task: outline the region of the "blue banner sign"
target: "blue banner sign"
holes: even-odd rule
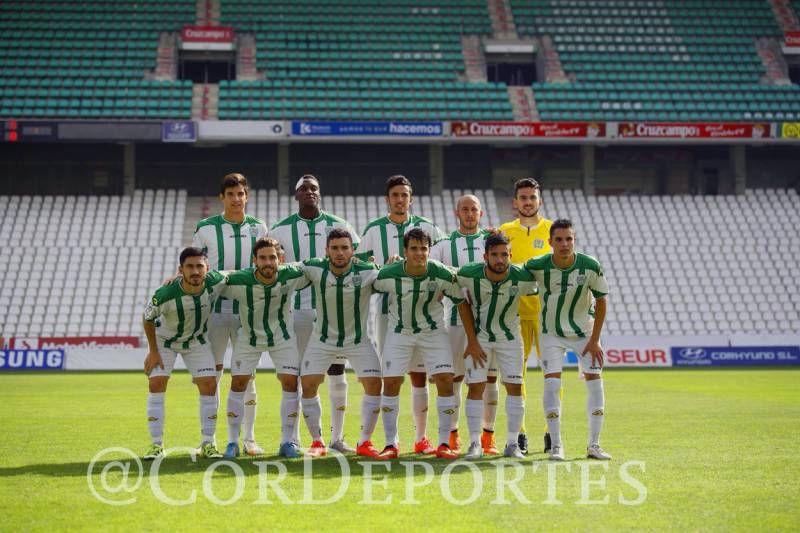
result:
[[[310,121],[306,122],[292,122],[292,134],[298,136],[396,136],[423,137],[442,136],[444,132],[443,123],[439,122],[341,122]]]
[[[691,347],[671,347],[671,353],[674,367],[730,366],[757,366],[780,365],[800,365],[800,346],[743,346],[705,347],[693,346]]]
[[[63,370],[65,365],[65,353],[63,349],[41,349],[37,350],[27,349],[9,349],[7,350],[0,350],[0,371],[7,370]]]
[[[197,130],[195,122],[191,121],[171,121],[162,123],[162,142],[195,142],[197,139]]]

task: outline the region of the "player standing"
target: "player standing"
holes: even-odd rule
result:
[[[295,292],[310,285],[301,269],[295,266],[281,264],[281,252],[280,245],[275,238],[267,237],[258,240],[254,247],[254,267],[229,273],[223,294],[238,302],[242,328],[235,345],[231,362],[232,381],[227,404],[228,430],[228,442],[224,455],[225,459],[239,456],[239,434],[244,407],[244,393],[264,351],[268,351],[282,388],[282,397],[280,407],[281,429],[281,442],[278,454],[285,457],[299,457],[298,445],[292,439],[298,415],[298,401],[297,386],[301,358],[294,335],[290,305]]]
[[[223,457],[214,446],[218,405],[215,364],[205,337],[212,306],[224,287],[224,276],[217,272],[208,272],[208,266],[204,252],[198,248],[190,247],[183,250],[180,255],[179,276],[156,291],[144,313],[143,327],[148,343],[149,350],[144,362],[144,371],[149,379],[149,393],[147,401],[147,415],[152,444],[142,458],[152,460],[164,455],[163,440],[165,409],[164,398],[168,381],[179,353],[200,392],[199,405],[201,429],[201,440],[200,453],[207,458],[218,458]]]
[[[534,178],[524,178],[517,181],[514,186],[515,191],[513,201],[513,205],[519,216],[513,221],[502,224],[498,229],[507,235],[510,241],[513,256],[518,265],[530,259],[541,256],[551,251],[549,243],[549,231],[552,221],[543,217],[539,212],[542,205],[541,189],[539,183]],[[539,336],[539,325],[540,303],[539,296],[528,296],[520,299],[519,307],[525,364],[523,373],[526,373],[528,361],[532,347],[536,348],[537,357],[541,354]],[[519,448],[524,454],[528,454],[528,440],[523,422],[519,437]],[[550,436],[545,432],[544,440],[545,453],[550,450]],[[525,388],[523,383],[523,398],[525,395]]]
[[[245,213],[249,190],[248,182],[242,174],[232,173],[224,176],[221,185],[219,198],[223,205],[223,213],[204,219],[197,224],[193,239],[193,246],[200,248],[207,254],[210,268],[221,271],[239,270],[250,265],[256,240],[266,235],[268,230],[263,221]],[[215,361],[218,388],[223,372],[224,357],[229,341],[231,346],[235,345],[240,325],[238,303],[220,297],[216,302],[209,323],[208,338]],[[255,376],[249,382],[244,398],[245,408],[243,419],[244,433],[243,443],[245,452],[251,456],[264,454],[263,449],[256,443],[254,431],[257,399]],[[217,392],[217,402],[219,402],[219,392]]]
[[[379,265],[387,265],[395,259],[404,257],[404,236],[409,229],[418,228],[426,232],[432,240],[436,241],[445,235],[427,218],[409,213],[413,200],[411,181],[401,175],[394,175],[387,179],[385,200],[389,213],[384,216],[369,222],[364,231],[357,255],[363,259],[374,258],[374,262]],[[436,452],[426,435],[429,391],[423,361],[419,357],[409,363],[409,372],[412,389],[412,410],[415,422],[416,432],[414,452],[428,454]],[[378,350],[382,357],[389,322],[388,295],[373,299],[372,304],[376,317],[374,335]]]
[[[456,269],[481,258],[484,250],[484,238],[488,232],[479,227],[483,213],[479,199],[473,195],[464,195],[457,200],[454,213],[459,223],[458,229],[445,236],[433,245],[430,257]],[[454,372],[454,395],[456,404],[449,444],[452,450],[460,450],[460,439],[458,433],[459,416],[461,404],[461,384],[464,378],[464,353],[467,343],[466,335],[456,306],[447,299],[443,301],[450,345],[453,354]],[[484,430],[481,440],[486,443],[485,451],[489,454],[497,454],[493,432],[497,401],[497,397],[495,393],[494,402],[485,401],[486,409],[483,426]],[[492,369],[490,378],[496,392],[496,372]]]
[[[301,269],[316,288],[318,315],[311,338],[304,354],[301,368],[302,392],[302,410],[313,442],[308,452],[311,456],[326,455],[326,449],[321,433],[321,404],[317,391],[324,378],[324,373],[340,356],[348,359],[364,389],[361,410],[361,434],[357,444],[357,455],[377,458],[379,454],[370,440],[377,422],[381,405],[381,365],[375,350],[366,334],[366,325],[370,298],[379,270],[374,263],[355,261],[351,232],[336,227],[327,235],[326,259],[310,259],[303,262]]]
[[[324,257],[327,236],[329,232],[336,228],[344,229],[351,234],[354,246],[358,246],[359,238],[357,233],[347,221],[320,209],[321,196],[319,180],[314,176],[306,173],[295,183],[295,199],[298,204],[298,211],[273,225],[270,234],[279,241],[284,249],[286,262],[295,262]],[[351,453],[356,451],[344,441],[344,425],[348,387],[343,361],[333,363],[327,371],[330,380],[328,389],[331,414],[331,442],[330,447],[344,453]],[[312,286],[295,294],[293,305],[294,328],[298,346],[302,358],[311,336],[317,309],[317,300],[316,287]],[[294,437],[299,440],[299,423]]]
[[[529,260],[524,267],[536,278],[542,299],[541,322],[542,331],[541,348],[541,361],[544,377],[543,407],[546,421],[552,440],[550,460],[565,460],[560,431],[561,402],[559,395],[564,354],[569,350],[579,355],[580,370],[584,375],[588,393],[587,408],[589,431],[587,457],[609,461],[612,457],[600,448],[600,434],[604,419],[604,393],[601,375],[604,358],[600,337],[607,310],[608,285],[601,265],[595,258],[575,251],[575,232],[571,221],[559,218],[551,226],[549,239],[553,252],[542,257]]]
[[[446,295],[457,304],[463,300],[455,275],[444,265],[428,258],[431,245],[431,237],[418,227],[407,232],[404,238],[404,259],[382,268],[374,285],[375,291],[387,293],[389,302],[389,324],[382,356],[384,390],[381,405],[386,442],[381,458],[390,459],[399,456],[399,446],[397,425],[399,413],[399,391],[412,360],[420,358],[437,388],[438,436],[439,445],[435,452],[439,458],[453,459],[458,457],[458,453],[449,447],[449,437],[456,403],[453,394],[453,361],[444,324],[444,316],[441,298]]]
[[[471,356],[465,362],[468,387],[466,414],[470,435],[470,445],[465,458],[474,459],[482,458],[481,424],[484,411],[483,398],[489,362],[493,360],[498,369],[507,392],[505,407],[507,416],[507,441],[504,451],[504,456],[518,458],[524,457],[518,446],[518,433],[524,418],[525,406],[522,391],[524,358],[518,315],[516,311],[520,296],[536,294],[536,284],[532,275],[521,267],[511,264],[511,253],[508,237],[499,232],[486,236],[484,262],[471,263],[460,268],[457,274],[459,284],[465,291],[467,298],[458,308],[468,340],[464,353]]]

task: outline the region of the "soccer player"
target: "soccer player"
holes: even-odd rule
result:
[[[487,231],[479,227],[483,213],[479,199],[473,195],[464,195],[457,200],[454,212],[459,224],[459,228],[433,244],[430,257],[446,265],[456,268],[480,259],[484,249],[484,241]],[[461,384],[464,378],[464,351],[467,345],[465,332],[461,322],[457,308],[447,298],[444,303],[448,334],[453,355],[454,371],[454,395],[456,404],[449,444],[452,450],[460,450],[460,438],[458,434],[458,425],[461,403]],[[497,401],[496,371],[492,368],[489,377],[494,390],[494,399],[484,402],[485,407],[482,440],[487,445],[483,448],[487,454],[497,454],[493,433]]]
[[[239,435],[244,407],[244,394],[263,352],[268,351],[273,363],[283,391],[280,407],[281,429],[281,442],[278,455],[291,458],[300,456],[298,445],[292,440],[298,414],[298,400],[297,389],[300,361],[300,356],[294,334],[290,306],[292,295],[310,284],[299,267],[281,264],[280,244],[272,236],[258,239],[254,246],[254,267],[229,273],[223,295],[238,302],[242,329],[235,344],[231,364],[232,381],[227,403],[228,431],[228,443],[224,453],[225,459],[239,456]]]
[[[549,229],[552,221],[543,217],[539,212],[542,205],[541,189],[539,183],[534,178],[524,178],[517,181],[514,186],[515,191],[513,201],[513,205],[519,216],[513,221],[502,224],[498,229],[509,237],[513,256],[518,265],[530,259],[541,256],[550,252],[549,237]],[[525,364],[523,373],[526,373],[528,360],[532,347],[536,348],[537,358],[540,354],[539,328],[540,296],[521,297],[519,307]],[[519,437],[519,446],[524,455],[528,453],[528,440],[523,422]],[[545,428],[544,444],[545,452],[550,450],[550,437]],[[525,388],[523,382],[523,398],[525,395]]]
[[[420,357],[438,392],[437,407],[439,423],[437,457],[454,460],[459,454],[449,447],[449,438],[455,404],[453,393],[453,359],[448,343],[441,300],[445,295],[458,305],[463,299],[454,273],[441,263],[428,258],[431,245],[431,237],[420,228],[413,228],[404,235],[404,259],[382,268],[374,285],[374,290],[388,294],[389,310],[389,324],[382,356],[382,368],[384,388],[381,405],[386,444],[380,459],[396,458],[399,453],[398,429],[399,401],[398,395],[405,375],[415,357]]]
[[[285,262],[297,262],[309,259],[324,257],[327,234],[335,228],[345,229],[352,235],[354,247],[358,245],[359,239],[358,234],[347,221],[320,209],[321,196],[319,180],[314,176],[306,173],[295,183],[295,199],[298,204],[298,212],[272,225],[271,233],[281,244],[286,255]],[[351,453],[356,451],[344,441],[344,425],[348,386],[343,361],[333,363],[327,371],[329,378],[329,385],[328,389],[331,415],[331,442],[330,447],[344,453]],[[317,303],[316,287],[312,286],[295,294],[293,305],[294,327],[301,358],[305,351],[312,333]],[[299,424],[295,431],[295,438],[299,440]]]
[[[324,378],[324,373],[338,357],[347,357],[364,389],[361,411],[361,433],[356,450],[358,455],[377,458],[379,453],[370,440],[379,416],[381,404],[381,365],[374,348],[366,334],[366,324],[370,297],[380,269],[372,263],[355,260],[351,232],[341,228],[335,228],[327,234],[326,259],[309,259],[303,262],[301,267],[316,289],[318,314],[311,338],[304,354],[301,368],[302,394],[302,410],[313,442],[307,453],[315,457],[326,455],[326,449],[321,433],[321,404],[317,391]]]
[[[374,262],[379,265],[386,265],[398,258],[404,257],[404,237],[407,231],[414,228],[423,229],[435,242],[443,237],[443,233],[429,219],[410,213],[410,208],[413,203],[413,199],[411,182],[403,175],[394,175],[387,179],[385,201],[389,211],[387,215],[376,219],[368,223],[364,231],[357,255],[362,259],[374,258]],[[422,359],[418,357],[409,364],[409,373],[412,386],[412,408],[416,429],[416,433],[414,449],[415,453],[429,454],[434,453],[435,449],[426,436],[427,424],[428,398],[429,394],[427,380]],[[378,349],[382,356],[389,321],[388,296],[382,294],[380,298],[374,298],[372,302],[376,317],[374,336]]]
[[[580,370],[583,374],[588,392],[587,407],[589,430],[587,457],[607,461],[612,457],[600,447],[600,435],[604,418],[604,393],[601,375],[604,356],[600,338],[607,309],[608,285],[601,265],[595,258],[575,251],[575,232],[571,220],[559,219],[551,224],[549,241],[553,251],[545,256],[529,260],[524,266],[536,279],[542,299],[541,321],[542,333],[540,358],[544,376],[543,408],[552,443],[549,459],[563,461],[565,456],[560,430],[560,403],[561,376],[564,354],[570,350],[579,355]]]
[[[467,376],[468,394],[465,408],[470,436],[470,445],[465,459],[478,459],[483,456],[483,446],[481,440],[481,425],[484,412],[483,397],[487,379],[488,361],[494,361],[499,370],[507,393],[505,406],[507,417],[507,441],[504,451],[505,457],[524,458],[518,446],[518,434],[524,417],[525,407],[522,395],[523,369],[524,362],[518,315],[516,311],[520,296],[536,294],[536,284],[532,275],[521,267],[511,264],[511,252],[508,238],[501,231],[485,237],[484,261],[467,264],[459,269],[457,275],[459,285],[463,288],[468,298],[458,306],[468,341],[464,354],[471,356],[465,363]]]
[[[177,357],[180,353],[200,392],[201,454],[207,458],[222,458],[215,446],[215,439],[218,405],[215,364],[205,337],[212,306],[224,287],[224,275],[217,272],[209,272],[205,254],[200,248],[188,247],[181,252],[178,277],[156,291],[144,313],[143,327],[147,339],[149,350],[144,362],[144,371],[149,379],[149,393],[147,403],[148,425],[152,443],[142,458],[152,460],[164,455],[163,439],[165,408],[164,398],[168,382]]]
[[[245,213],[249,190],[248,182],[242,174],[232,173],[223,177],[220,189],[219,198],[223,205],[223,213],[201,220],[197,225],[193,239],[193,246],[200,248],[207,254],[210,268],[221,271],[238,270],[250,266],[254,242],[267,234],[267,227],[263,221]],[[216,302],[209,323],[208,338],[215,361],[218,387],[223,373],[224,357],[228,344],[235,345],[240,325],[238,303],[220,297]],[[254,428],[256,417],[257,396],[254,375],[245,393],[244,430],[243,444],[246,453],[252,456],[264,454],[263,450],[256,442]]]

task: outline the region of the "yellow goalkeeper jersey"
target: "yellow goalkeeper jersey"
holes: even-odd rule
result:
[[[549,232],[553,221],[543,218],[534,227],[528,227],[521,224],[519,219],[502,224],[498,229],[506,234],[510,240],[513,263],[518,265],[523,264],[529,260],[552,252],[549,242]],[[520,297],[519,306],[519,315],[521,320],[537,320],[540,312],[540,300],[538,295]]]

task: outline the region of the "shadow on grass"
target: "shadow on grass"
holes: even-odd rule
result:
[[[259,457],[241,457],[233,461],[240,467],[245,476],[258,476],[261,469],[266,469],[267,475],[275,475],[279,468],[275,463],[285,466],[288,477],[304,477],[308,468],[314,478],[339,478],[348,468],[350,475],[361,477],[366,469],[365,463],[371,464],[372,471],[377,475],[399,478],[411,473],[422,474],[428,469],[422,463],[430,464],[435,475],[441,475],[449,465],[454,473],[466,471],[469,467],[481,470],[493,470],[502,464],[510,466],[515,463],[529,469],[535,463],[545,464],[549,462],[545,454],[535,454],[520,460],[497,456],[487,457],[477,460],[448,460],[413,454],[405,454],[392,461],[377,461],[370,458],[352,455],[344,456],[334,454],[314,459],[287,459],[273,454]],[[90,467],[90,461],[81,462],[34,464],[11,467],[0,467],[0,478],[20,476],[85,477]],[[228,460],[199,458],[194,463],[188,453],[176,454],[163,459],[158,468],[158,476],[181,475],[189,473],[203,474],[212,464]],[[138,467],[133,457],[117,455],[112,459],[98,460],[91,465],[93,475],[100,475],[107,467],[110,474],[121,473],[122,464],[128,464],[131,476],[138,476]],[[214,476],[234,477],[237,473],[230,466],[218,465]],[[154,463],[141,460],[144,475],[150,473]]]

